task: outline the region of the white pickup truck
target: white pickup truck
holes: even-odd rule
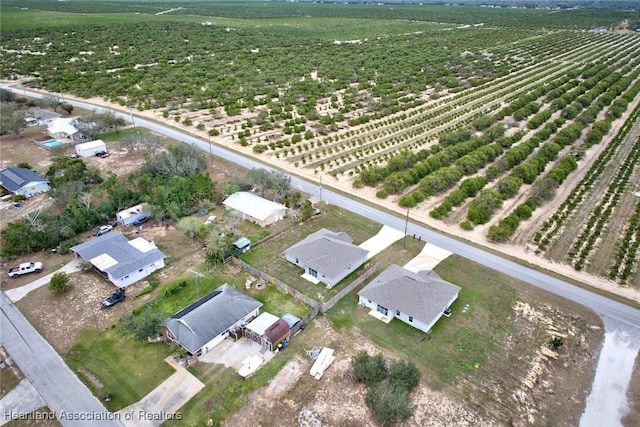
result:
[[[17,277],[26,274],[35,272],[36,273],[40,273],[44,267],[42,262],[28,262],[20,264],[18,267],[11,268],[8,273],[10,277]]]

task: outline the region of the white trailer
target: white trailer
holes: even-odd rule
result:
[[[97,153],[102,152],[106,152],[106,146],[105,141],[99,140],[92,141],[76,145],[75,148],[77,154],[81,157],[89,157],[93,156]]]

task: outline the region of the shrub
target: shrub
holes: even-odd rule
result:
[[[374,356],[370,356],[366,351],[362,351],[352,358],[352,364],[354,371],[354,377],[356,381],[365,383],[367,386],[371,386],[382,381],[385,375],[386,367],[384,359],[380,353]]]
[[[266,151],[267,150],[267,146],[262,144],[257,144],[253,146],[253,151],[256,153],[262,153]]]
[[[133,314],[127,314],[121,318],[123,332],[132,336],[138,341],[146,341],[149,337],[153,337],[158,334],[165,319],[163,314],[159,312],[147,309],[137,315]]]
[[[389,383],[395,387],[400,387],[404,389],[408,392],[411,392],[414,388],[418,386],[420,378],[420,372],[412,362],[407,362],[400,360],[391,363],[388,374]]]
[[[365,403],[373,412],[384,427],[390,427],[399,422],[405,422],[413,416],[414,409],[410,404],[407,391],[401,387],[395,387],[388,381],[384,381],[370,388],[365,397]]]
[[[462,228],[467,231],[469,231],[473,230],[474,226],[473,225],[470,221],[466,220],[464,220],[459,224],[461,228]]]
[[[386,190],[384,189],[380,189],[382,190],[377,191],[376,196],[379,198],[383,199],[389,196]]]
[[[58,293],[62,293],[67,292],[70,288],[68,275],[64,272],[56,272],[52,277],[49,284],[48,289],[53,292]]]

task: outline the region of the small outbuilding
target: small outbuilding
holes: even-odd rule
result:
[[[236,192],[223,201],[223,205],[229,210],[235,211],[241,214],[243,219],[251,220],[261,226],[266,226],[281,220],[286,216],[288,210],[286,206],[266,199],[249,192]]]
[[[244,337],[259,344],[265,349],[269,351],[273,351],[277,349],[278,344],[289,339],[290,333],[290,328],[287,322],[268,312],[264,312],[245,327],[243,333]]]
[[[76,145],[75,148],[77,154],[81,157],[89,157],[93,156],[97,153],[102,152],[106,152],[106,146],[105,141],[99,140],[92,141]]]
[[[242,237],[233,243],[233,249],[239,253],[243,253],[248,252],[251,248],[251,242],[248,238],[244,237]]]

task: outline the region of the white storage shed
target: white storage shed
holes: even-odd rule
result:
[[[76,145],[75,149],[77,154],[81,157],[90,157],[95,155],[96,153],[104,151],[106,152],[106,146],[105,141],[99,140],[92,141]]]

